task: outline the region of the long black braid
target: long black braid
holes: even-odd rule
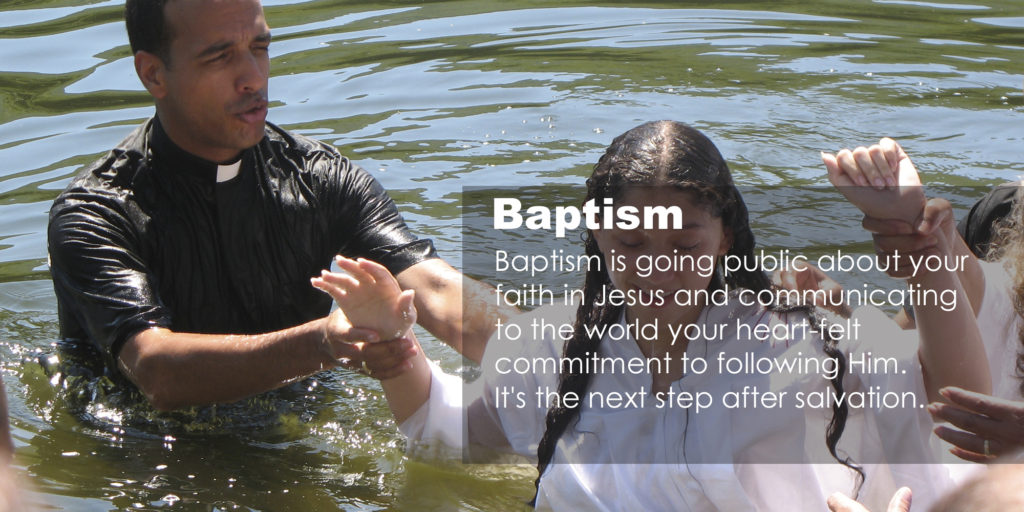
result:
[[[586,202],[592,199],[600,205],[606,197],[619,198],[629,186],[670,186],[693,193],[697,203],[722,220],[722,225],[733,238],[728,254],[744,259],[742,270],[724,275],[717,271],[709,286],[714,290],[728,285],[731,289],[746,288],[757,292],[771,287],[770,279],[764,272],[747,270],[756,266],[746,264],[754,259],[754,237],[750,227],[746,206],[733,183],[726,163],[711,141],[697,130],[685,124],[671,121],[658,121],[641,125],[617,137],[599,160],[587,182]],[[610,305],[601,295],[612,287],[604,261],[601,268],[587,270],[582,301],[577,310],[573,334],[564,344],[563,362],[589,358],[599,350],[600,336],[588,336],[584,326],[604,326],[618,321],[622,307]],[[538,446],[538,476],[534,484],[539,492],[540,482],[554,455],[558,440],[579,417],[580,406],[569,407],[560,400],[546,414],[545,432]],[[863,471],[848,458],[839,454],[836,447],[845,427],[848,411],[845,401],[841,405],[833,404],[833,414],[826,432],[826,443],[832,457],[858,473],[858,488],[864,477]],[[570,393],[584,397],[593,375],[564,364],[559,377],[558,396],[563,397]],[[826,335],[823,351],[838,362],[838,369],[831,383],[838,396],[842,396],[846,359],[836,346],[836,341]],[[812,325],[824,334],[828,331],[820,328],[821,315],[809,305],[774,305],[768,309],[776,313],[807,312]],[[588,232],[584,243],[586,257],[602,256],[593,233]],[[531,505],[536,503],[536,493]]]

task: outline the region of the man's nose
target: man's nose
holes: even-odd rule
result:
[[[262,90],[266,87],[268,76],[269,65],[265,58],[248,52],[240,61],[241,61],[236,82],[236,86],[240,93],[251,93]]]

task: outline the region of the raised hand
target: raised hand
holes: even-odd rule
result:
[[[859,208],[866,216],[878,219],[898,219],[914,224],[917,220],[925,203],[925,198],[918,173],[910,158],[894,139],[884,138],[876,144],[866,148],[862,146],[853,150],[843,149],[834,155],[827,153],[821,154],[830,182],[840,191],[849,202]]]
[[[831,512],[870,512],[866,507],[841,493],[837,492],[828,497],[827,504]],[[909,512],[911,507],[912,493],[910,489],[906,487],[899,488],[890,501],[885,512]]]
[[[934,403],[927,407],[934,418],[946,421],[961,430],[957,430],[946,426],[937,426],[935,432],[940,438],[954,445],[950,452],[965,460],[976,462],[988,462],[1000,455],[1013,452],[1024,446],[1024,402],[1007,400],[965,390],[955,387],[949,387],[941,389],[939,393],[952,404]]]
[[[413,304],[414,290],[402,291],[398,283],[386,268],[374,262],[362,259],[354,260],[338,256],[335,261],[348,275],[324,270],[320,277],[312,279],[312,284],[332,296],[353,326],[377,332],[382,339],[400,338],[406,334],[416,321],[416,310]]]

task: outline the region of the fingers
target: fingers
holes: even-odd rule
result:
[[[398,286],[398,282],[393,276],[387,268],[374,261],[363,259],[359,259],[357,262],[360,269],[373,278],[376,282],[385,283],[392,282],[396,286]]]
[[[936,436],[954,446],[951,452],[958,457],[963,459],[981,463],[988,462],[995,457],[995,453],[1002,453],[995,450],[1004,448],[1001,443],[994,441],[989,441],[989,455],[985,455],[985,439],[979,436],[966,432],[957,430],[944,426],[939,426],[934,429]]]
[[[839,492],[835,492],[827,500],[827,504],[831,512],[870,512],[861,504]],[[887,508],[887,512],[909,512],[912,499],[912,493],[910,489],[906,487],[901,487],[894,495],[890,501]]]
[[[836,156],[832,154],[822,152],[821,157],[823,162],[826,167],[828,177],[830,182],[837,188],[848,187],[853,186],[857,184],[851,177],[842,172],[838,162]]]
[[[956,405],[936,403],[928,405],[928,410],[937,421],[945,421],[962,430],[956,430],[942,425],[935,429],[935,434],[964,451],[974,453],[968,457],[978,458],[979,453],[985,458],[1006,453],[1015,449],[1024,441],[1024,426],[1020,423],[1024,409],[1024,404],[1017,403],[963,390],[958,388],[943,388],[939,393]],[[964,454],[958,453],[961,458],[966,458]]]
[[[909,235],[915,233],[915,227],[905,221],[896,219],[881,219],[865,216],[862,221],[862,227],[866,230],[872,233],[884,235]]]
[[[914,261],[919,263],[925,255],[937,253],[939,246],[939,239],[933,235],[889,235],[873,234],[872,236],[879,264],[879,268],[884,269],[885,273],[891,277],[901,279],[913,277],[915,272]]]
[[[353,260],[340,255],[335,257],[335,261],[338,265],[340,269],[348,273],[358,282],[363,283],[371,284],[376,282],[372,274],[363,269],[360,263],[367,260]]]
[[[343,291],[356,288],[360,285],[359,281],[349,275],[345,274],[332,272],[326,270],[322,270],[320,278],[334,286],[339,288]]]
[[[882,254],[890,255],[894,254],[898,251],[902,255],[925,254],[938,246],[940,240],[934,235],[891,235],[873,234],[872,237],[876,251]]]
[[[901,155],[906,156],[901,147],[893,138],[885,137],[880,140],[878,145],[885,158],[887,164],[890,169],[897,169]]]
[[[1007,400],[951,386],[940,389],[940,394],[951,403],[971,411],[994,418],[1011,420],[1024,417],[1024,403]]]
[[[896,491],[896,492],[890,501],[887,508],[887,512],[909,512],[911,507],[912,497],[911,489],[907,487],[902,487]]]
[[[895,184],[895,180],[892,176],[892,171],[881,155],[881,150],[875,146],[868,148],[862,146],[855,148],[852,152],[852,157],[855,164],[863,174],[866,179],[875,189],[882,190],[890,183]],[[873,153],[878,154],[880,163],[880,166],[873,157]],[[841,150],[840,155],[844,154]],[[840,162],[844,162],[841,158]]]
[[[888,160],[885,152],[880,145],[873,145],[868,150],[873,165],[882,172],[882,178],[886,187],[895,188],[897,185],[895,174],[897,167]]]
[[[965,450],[958,447],[954,447],[948,451],[962,460],[982,464],[991,462],[991,457],[987,457],[983,455]]]
[[[890,166],[882,149],[877,144],[868,148],[861,146],[853,150],[843,149],[837,155],[837,161],[841,171],[850,176],[858,186],[870,186],[881,191],[887,187],[895,187],[896,183],[895,173],[897,168]]]
[[[323,277],[313,277],[310,281],[313,286],[330,295],[335,302],[343,303],[346,298],[346,291],[334,283],[326,281]]]
[[[417,344],[409,338],[402,338],[371,344],[362,345],[362,359],[370,376],[381,380],[385,380],[396,377],[413,367],[412,359],[418,352]]]
[[[916,169],[906,154],[897,142],[890,138],[883,138],[876,144],[869,147],[860,146],[852,150],[844,149],[833,155],[825,153],[821,154],[831,181],[836,187],[854,185],[864,187],[872,187],[879,190],[905,185],[921,184]]]
[[[836,492],[829,496],[827,500],[827,504],[831,512],[870,512],[863,506],[854,500],[839,492]]]
[[[836,159],[838,163],[840,171],[848,176],[857,186],[866,187],[871,186],[871,181],[872,176],[869,170],[861,168],[853,152],[848,149],[843,149],[836,154]]]
[[[375,378],[384,380],[398,376],[412,367],[412,358],[419,352],[418,344],[410,338],[405,337],[374,343],[335,343],[336,361],[346,368]]]

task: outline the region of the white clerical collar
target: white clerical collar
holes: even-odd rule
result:
[[[217,174],[216,181],[220,183],[228,181],[236,177],[239,173],[241,159],[240,159],[232,163],[217,166]]]

